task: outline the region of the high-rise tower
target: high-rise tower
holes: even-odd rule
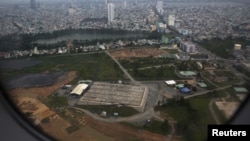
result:
[[[159,0],[158,0],[156,6],[157,12],[161,15],[162,15],[164,11],[163,10],[163,1]]]
[[[113,3],[109,3],[108,6],[108,22],[113,22],[114,18],[114,4]]]
[[[105,4],[108,5],[109,1],[108,3],[108,0],[105,0]]]
[[[32,9],[36,9],[36,1],[34,0],[30,0],[30,8]]]

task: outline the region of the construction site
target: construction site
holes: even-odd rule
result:
[[[123,59],[127,59],[136,57],[137,58],[143,58],[151,56],[154,57],[159,57],[159,56],[167,53],[166,51],[157,49],[158,48],[149,48],[144,47],[140,48],[135,48],[123,49],[112,51],[110,53],[113,57],[119,59],[117,60]]]
[[[148,95],[149,92],[148,87],[144,86],[132,85],[118,84],[103,82],[94,82],[93,84],[87,92],[83,94],[83,95],[80,99],[77,104],[80,105],[116,105],[132,107],[140,112],[144,112],[145,107]]]

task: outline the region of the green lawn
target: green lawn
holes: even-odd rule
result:
[[[240,80],[231,72],[226,70],[223,70],[217,71],[215,69],[214,74],[216,75],[212,76],[209,72],[205,71],[203,71],[202,74],[204,77],[208,79],[215,84],[221,87],[235,84],[239,83]],[[228,80],[227,81],[217,82],[212,79],[216,77],[227,77]],[[206,83],[208,83],[207,81]]]
[[[20,75],[24,74],[37,73],[41,73],[47,71],[53,72],[58,71],[77,71],[78,79],[77,77],[78,80],[82,79],[99,80],[113,80],[124,79],[124,77],[123,73],[119,68],[117,65],[110,57],[103,53],[97,53],[93,54],[79,54],[52,56],[41,56],[32,58],[30,59],[34,59],[42,61],[41,63],[35,66],[26,68],[19,70],[7,70],[3,71],[5,79],[11,78]]]
[[[164,67],[154,68],[154,67],[152,68],[140,70],[136,69],[130,71],[130,73],[135,79],[140,80],[154,80],[171,79],[177,79],[179,78],[176,74],[174,70],[174,67],[162,66]]]
[[[156,66],[166,64],[173,63],[173,59],[161,58],[154,58],[150,57],[147,57],[143,58],[132,58],[128,60],[124,59],[123,60],[119,60],[119,61],[123,66],[124,68],[129,69],[142,68]]]
[[[167,122],[169,121],[163,121],[165,122],[154,120],[156,119],[151,119],[151,120],[146,122],[146,120],[143,126],[136,125],[131,123],[124,122],[120,122],[122,123],[120,124],[133,128],[133,129],[144,130],[142,129],[147,130],[154,133],[160,134],[165,136],[169,134],[172,130],[171,125]]]

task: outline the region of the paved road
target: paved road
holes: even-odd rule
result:
[[[124,73],[131,81],[131,82],[135,84],[140,84],[136,81],[135,80],[127,71],[114,57],[107,51],[105,51],[106,54],[112,58]]]

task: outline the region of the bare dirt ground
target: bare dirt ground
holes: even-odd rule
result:
[[[45,105],[39,101],[38,97],[42,97],[45,98],[54,92],[61,87],[61,86],[70,82],[76,77],[76,72],[69,72],[66,78],[63,80],[54,84],[55,85],[45,87],[21,88],[17,88],[10,91],[10,94],[16,104],[22,112],[32,112],[34,117],[38,120],[42,121],[41,120],[48,117],[50,119],[48,123],[40,123],[41,126],[44,132],[58,140],[63,141],[72,141],[70,140],[79,141],[123,141],[138,140],[138,139],[146,141],[159,141],[166,140],[168,136],[165,136],[149,132],[150,131],[141,130],[125,126],[119,123],[111,123],[113,124],[97,121],[88,116],[84,114],[80,118],[76,116],[72,117],[76,122],[76,124],[82,127],[72,133],[68,133],[66,129],[72,125],[72,121],[69,121],[69,119],[65,119],[61,117],[55,112],[51,110]],[[82,118],[86,124],[81,125],[80,122],[82,120],[76,120]]]
[[[137,139],[137,140],[139,139],[145,141],[161,141],[166,140],[167,137],[165,136],[153,133],[150,132],[145,130],[139,129],[135,129],[130,127],[124,126],[119,123],[107,123],[93,120],[92,118],[88,117],[86,117],[86,119],[91,127],[95,128],[95,129],[104,133],[109,136],[111,136],[115,138],[115,141],[127,141]]]
[[[129,48],[127,49],[118,50],[114,51],[111,51],[110,54],[114,57],[118,59],[124,59],[136,57],[139,58],[152,56],[155,57],[159,57],[157,56],[162,55],[166,53],[166,51],[157,49],[158,48]]]

